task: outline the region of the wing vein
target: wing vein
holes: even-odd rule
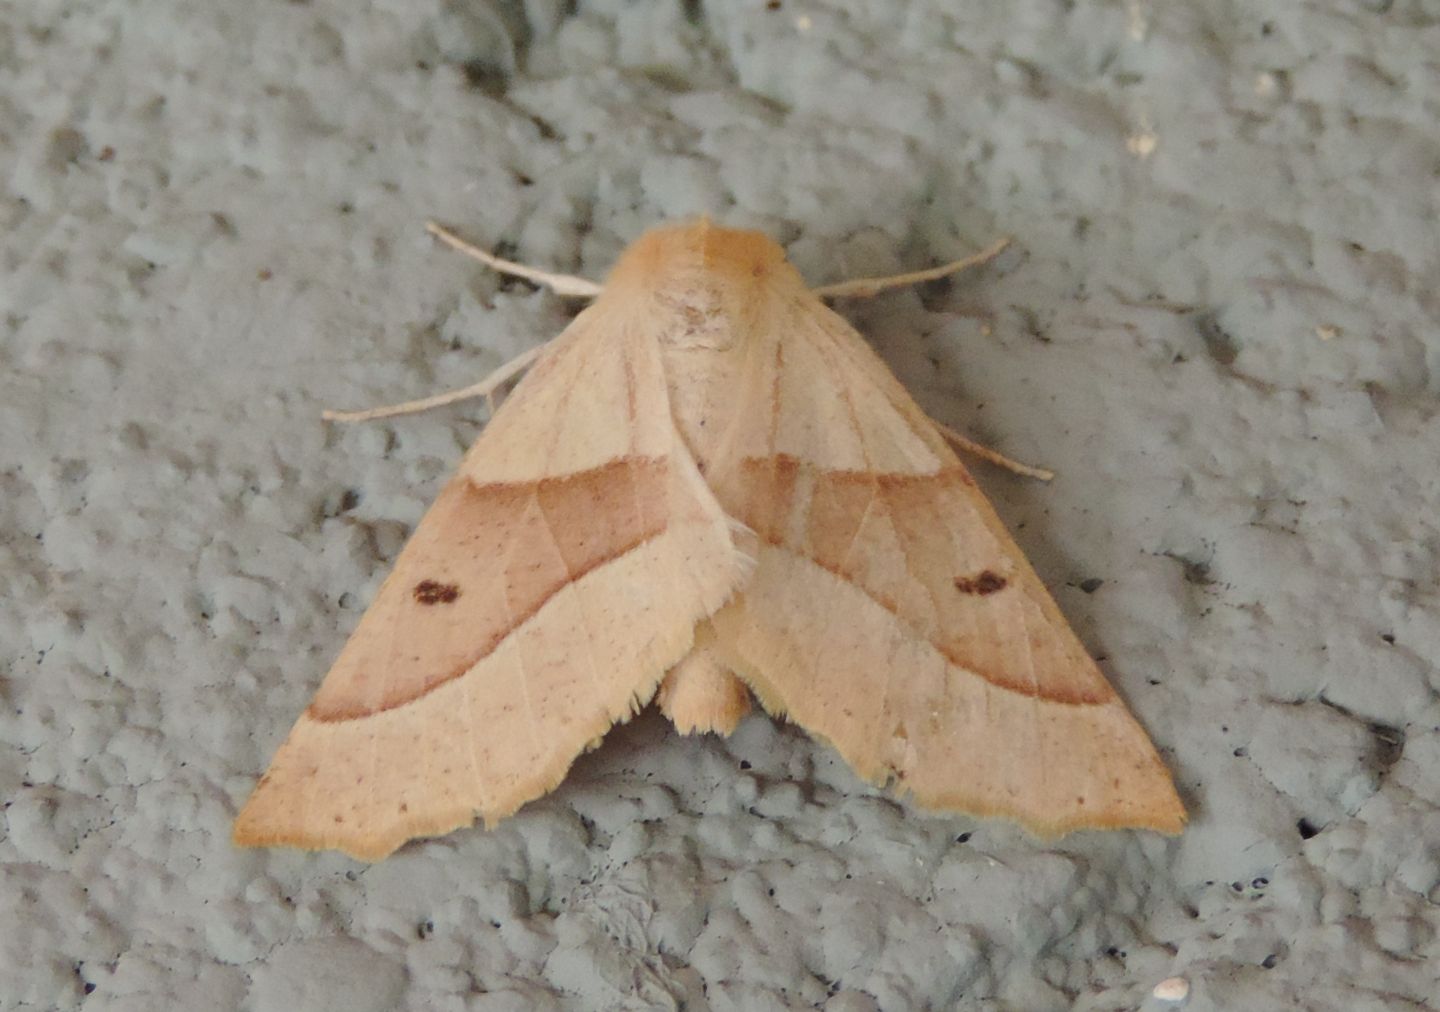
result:
[[[538,751],[540,742],[539,727],[534,711],[529,682],[530,676],[525,660],[525,639],[522,635],[517,641],[515,647],[516,662],[519,669],[519,677],[522,699],[527,716],[533,747]],[[512,597],[512,588],[511,583],[507,578],[501,595],[505,607],[508,632],[505,638],[519,634]],[[532,493],[532,505],[526,508],[526,517],[530,517],[532,509],[538,509],[538,493]],[[508,573],[508,560],[513,551],[513,547],[507,548],[506,559],[507,564],[503,571]]]
[[[597,707],[609,714],[598,669],[595,662],[596,640],[584,596],[576,585],[577,575],[562,549],[550,517],[537,495],[540,516],[566,574],[566,583],[556,596],[567,591],[574,595],[577,609],[589,649],[584,654]]]
[[[854,433],[860,451],[864,469],[868,473],[873,473],[875,469],[866,431],[861,422],[859,413],[855,402],[852,381],[854,370],[838,368],[835,354],[837,342],[833,336],[822,329],[818,332],[829,340],[824,343],[818,340],[813,342],[813,347],[820,353],[836,382],[835,387],[848,416],[851,428]]]
[[[869,486],[869,497],[862,515],[853,532],[843,554],[840,566],[848,571],[865,524],[868,520],[877,501],[880,497],[878,484],[872,482]],[[819,674],[819,665],[822,652],[831,644],[831,634],[841,615],[842,608],[829,609],[825,619],[824,635],[817,639],[810,666],[812,677],[812,685]],[[814,486],[812,481],[809,504],[813,509],[814,495]],[[795,553],[807,558],[808,545]],[[863,587],[859,587],[863,592],[868,593]]]
[[[777,443],[782,412],[784,363],[783,342],[777,338],[774,340],[775,350],[773,364],[774,376],[770,393],[771,418],[768,430],[768,451],[771,458],[777,454]]]
[[[474,692],[473,679],[462,678],[462,703],[464,711],[464,718],[466,750],[469,760],[472,781],[477,794],[472,807],[477,806],[484,811],[490,810],[488,792],[481,770],[477,746],[477,729],[474,724],[475,719]]]
[[[1029,623],[1026,619],[1024,605],[1029,601],[1022,603],[1021,614],[1021,628],[1025,666],[1031,690],[1030,702],[1023,706],[1032,734],[1032,747],[1026,754],[1031,768],[1039,770],[1039,779],[1042,786],[1040,796],[1046,796],[1043,788],[1047,778],[1049,762],[1045,750],[1048,743],[1039,720],[1038,708],[1033,702],[1039,698],[1039,684],[1030,632]]]
[[[520,676],[522,695],[532,742],[537,756],[544,752],[541,732],[532,697],[531,672],[525,661],[525,637],[521,634],[512,595],[513,587],[507,577],[502,596],[505,603],[507,631],[496,644],[496,650],[511,636],[519,635],[515,650]],[[574,365],[565,385],[566,395],[562,402],[570,402],[581,379],[587,372],[584,367],[598,342],[577,340],[571,354],[575,356]],[[553,427],[549,443],[544,452],[544,473],[550,473],[563,435],[563,426],[558,424]],[[531,505],[527,506],[525,513],[527,520],[535,511],[538,515],[554,542],[554,536],[539,500],[538,484],[531,491]],[[513,553],[513,543],[507,551],[504,572],[509,573],[509,561]],[[557,594],[572,585],[573,581],[557,589]],[[546,601],[553,599],[553,594]]]

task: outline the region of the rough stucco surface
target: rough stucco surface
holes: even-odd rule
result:
[[[0,744],[0,1006],[19,1009],[911,1009],[1157,1009],[1156,982],[1187,977],[1190,1009],[1407,1009],[1433,1007],[1440,989],[1439,471],[1440,8],[1424,0],[972,3],[670,2],[205,2],[28,0],[0,7]],[[1174,770],[1194,821],[1182,838],[1084,833],[1044,846],[1003,822],[927,817],[863,783],[798,729],[753,716],[730,741],[680,738],[648,712],[578,762],[563,787],[494,831],[465,830],[367,867],[337,855],[233,850],[228,823],[484,415],[483,404],[346,429],[319,423],[321,407],[382,404],[465,384],[564,326],[564,304],[438,248],[419,227],[431,215],[527,261],[597,277],[647,224],[702,211],[774,234],[814,282],[934,264],[1008,232],[1017,248],[977,275],[843,307],[932,414],[1061,474],[1049,487],[977,466],[978,477]]]

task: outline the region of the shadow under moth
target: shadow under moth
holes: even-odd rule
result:
[[[681,732],[732,732],[754,699],[832,745],[865,781],[893,785],[925,808],[1011,818],[1043,838],[1082,828],[1145,828],[1176,834],[1186,814],[1155,748],[1084,649],[947,440],[855,330],[821,301],[948,274],[957,267],[810,289],[770,238],[701,221],[649,231],[626,251],[604,284],[542,273],[468,249],[491,265],[594,301],[548,344],[481,434],[418,527],[321,686],[237,818],[233,838],[239,845],[329,848],[376,861],[413,838],[444,834],[482,817],[489,826],[558,786],[575,758],[653,699]]]

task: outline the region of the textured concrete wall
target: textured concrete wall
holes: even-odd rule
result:
[[[1190,1009],[1416,1009],[1440,994],[1440,596],[1438,592],[1440,8],[1425,0],[933,3],[408,0],[220,3],[28,0],[0,7],[0,863],[0,1007],[159,1009],[1156,1009],[1156,982],[1187,977]],[[1017,249],[986,273],[844,309],[936,417],[1061,473],[1049,487],[977,466],[982,484],[1175,771],[1194,822],[1182,838],[1083,833],[1046,847],[999,821],[926,817],[858,781],[827,747],[758,715],[728,741],[680,738],[647,713],[579,761],[562,788],[494,831],[466,830],[368,867],[337,856],[232,850],[228,823],[484,414],[478,404],[348,429],[320,424],[320,408],[386,403],[465,384],[564,326],[564,304],[439,249],[419,227],[431,215],[528,261],[596,277],[646,224],[702,211],[774,234],[814,282],[934,264],[1008,232]]]

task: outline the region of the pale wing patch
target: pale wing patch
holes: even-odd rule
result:
[[[624,320],[603,300],[583,311],[519,384],[467,454],[458,472],[480,484],[524,482],[594,470],[626,457],[657,458],[669,455],[674,438],[661,363],[655,353],[642,353],[624,328]]]
[[[776,392],[771,407],[776,416],[772,423],[771,454],[821,462],[826,468],[839,471],[930,472],[943,464],[927,428],[921,429],[897,410],[884,389],[856,371],[826,328],[828,308],[820,306],[797,312],[788,324],[780,329],[776,360],[778,383],[767,384]],[[833,322],[846,326],[837,316]]]
[[[781,548],[762,548],[757,573],[742,598],[720,611],[712,621],[735,667],[770,712],[786,716],[833,744],[860,776],[880,785],[892,781],[926,807],[1009,817],[1046,837],[1081,828],[1143,827],[1177,833],[1185,817],[1166,770],[1144,732],[1116,697],[1097,704],[1072,704],[1009,691],[953,663],[929,642],[911,635],[890,612],[856,586]]]
[[[745,348],[745,363],[737,369],[729,400],[729,417],[715,421],[724,425],[725,435],[715,441],[716,465],[778,456],[813,462],[834,470],[874,470],[892,473],[933,473],[954,457],[892,376],[883,385],[870,374],[875,368],[884,373],[884,365],[862,344],[854,349],[837,340],[841,327],[856,341],[862,340],[840,318],[806,292],[791,300],[775,300],[760,307],[763,316]]]

